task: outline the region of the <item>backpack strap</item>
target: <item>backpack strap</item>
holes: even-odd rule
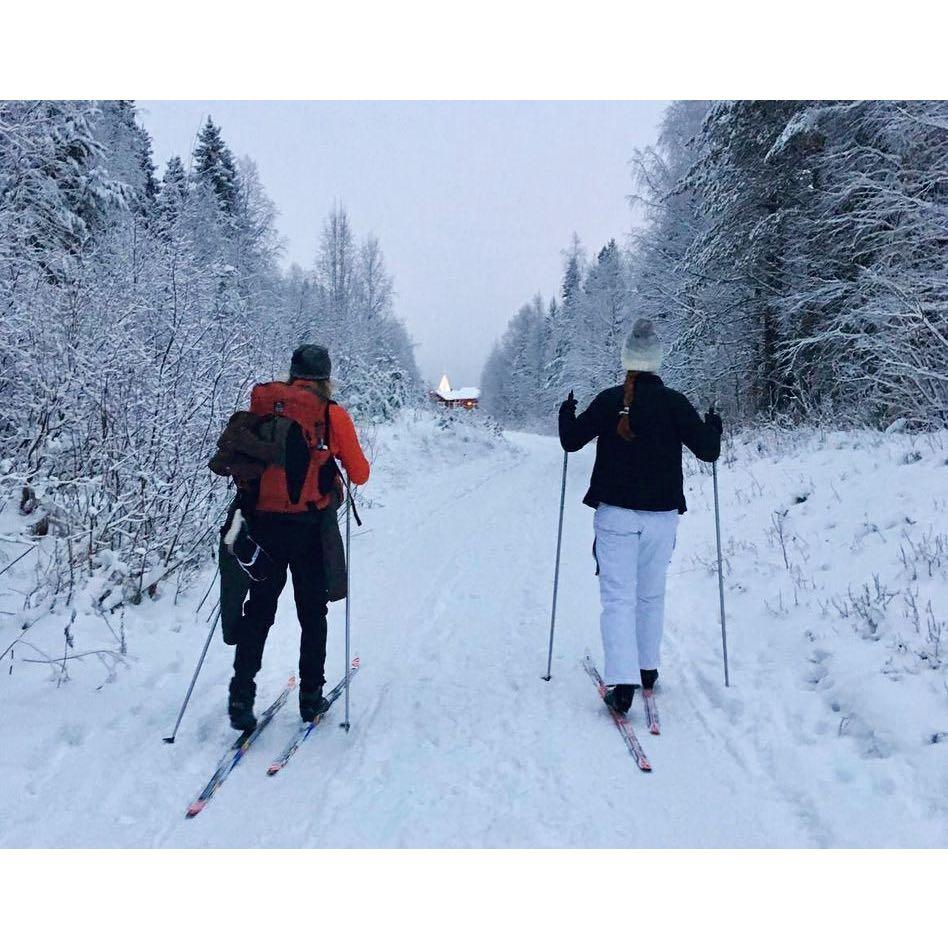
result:
[[[325,446],[329,455],[319,472],[320,480],[318,485],[320,493],[327,497],[335,487],[337,478],[341,479],[341,474],[331,448],[331,407],[337,403],[331,399],[327,399],[325,418]]]
[[[325,421],[325,436],[326,446],[331,456],[331,410],[332,406],[338,403],[331,399],[327,399],[327,403]]]
[[[342,482],[343,490],[343,499],[347,493],[352,513],[357,525],[362,528],[362,522],[359,516],[351,490],[346,480],[342,476],[330,447],[330,427],[331,407],[339,404],[330,398],[327,403],[326,418],[326,440],[327,448],[330,448],[330,457],[326,464],[326,468],[331,465],[332,469]]]

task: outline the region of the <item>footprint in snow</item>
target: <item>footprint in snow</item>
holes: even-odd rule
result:
[[[82,745],[86,736],[86,729],[81,725],[74,722],[70,722],[63,725],[60,729],[60,737],[63,742],[70,746],[76,747]]]
[[[837,766],[835,769],[835,775],[840,782],[849,783],[854,779],[854,774],[849,768],[842,766]]]

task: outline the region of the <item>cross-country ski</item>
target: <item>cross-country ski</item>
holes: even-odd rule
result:
[[[652,766],[640,744],[631,722],[625,714],[607,705],[608,711],[628,750],[639,769],[645,772],[652,772]],[[606,685],[588,654],[583,661],[584,668],[596,685],[599,697],[605,699],[607,692]]]
[[[649,689],[643,689],[643,699],[645,707],[648,726],[650,733],[658,736],[661,732],[661,728],[656,699],[653,690]]]
[[[326,697],[326,708],[322,710],[309,722],[301,722],[281,753],[268,767],[267,774],[271,776],[279,773],[323,719],[335,702],[344,691],[347,681],[351,682],[360,668],[360,659],[357,657],[352,660],[350,670],[347,674],[329,693]]]
[[[196,816],[202,811],[230,774],[237,766],[277,713],[282,708],[296,684],[296,677],[291,677],[284,689],[271,705],[264,711],[253,729],[240,735],[225,754],[216,770],[197,798],[187,808],[186,817],[190,819]]]

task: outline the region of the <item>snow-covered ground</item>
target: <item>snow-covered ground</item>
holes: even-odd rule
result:
[[[164,745],[207,630],[207,608],[194,612],[211,575],[175,605],[171,589],[126,614],[127,660],[111,672],[97,655],[68,662],[69,680],[58,685],[60,666],[22,661],[61,652],[67,613],[38,622],[0,667],[0,846],[618,846],[948,846],[948,491],[948,437],[866,433],[758,433],[735,440],[720,467],[732,686],[725,690],[721,667],[710,470],[689,464],[688,501],[669,578],[665,649],[659,695],[664,734],[654,738],[638,727],[655,772],[638,773],[579,665],[586,645],[599,661],[597,586],[591,557],[592,513],[580,503],[592,462],[592,447],[570,460],[553,679],[544,682],[561,454],[554,438],[489,432],[474,419],[454,419],[445,431],[425,412],[375,434],[376,466],[363,503],[364,526],[353,538],[353,635],[363,667],[352,688],[352,731],[339,730],[339,705],[281,775],[266,777],[265,768],[294,725],[295,708],[288,706],[198,819],[185,821],[184,812],[231,738],[224,713],[231,650],[216,636],[176,744]],[[258,680],[262,707],[295,669],[298,639],[290,594],[285,595]],[[0,578],[0,652],[18,633],[17,604],[30,581],[29,555]],[[80,613],[72,626],[75,653],[116,644],[102,619]],[[343,665],[343,607],[331,606],[328,678],[337,680]],[[18,515],[3,513],[6,537],[23,528]],[[2,544],[7,564],[18,547]]]

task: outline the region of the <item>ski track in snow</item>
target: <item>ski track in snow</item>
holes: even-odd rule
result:
[[[638,772],[580,664],[587,646],[601,668],[597,586],[591,554],[592,512],[580,504],[592,464],[592,448],[570,459],[553,680],[544,681],[561,455],[556,439],[508,433],[511,446],[422,471],[379,469],[384,488],[363,511],[365,528],[352,530],[353,653],[362,656],[362,669],[351,687],[351,732],[341,731],[341,699],[284,770],[272,778],[264,772],[296,724],[295,695],[198,818],[186,822],[183,814],[232,738],[224,714],[231,652],[216,638],[175,746],[164,745],[207,628],[189,606],[174,611],[180,630],[142,620],[134,634],[157,637],[114,681],[95,691],[76,680],[58,688],[36,672],[6,677],[7,709],[0,727],[0,844],[5,846],[650,847],[948,845],[945,813],[919,790],[910,762],[866,753],[864,743],[839,737],[842,724],[820,690],[820,649],[806,655],[802,630],[790,630],[778,648],[754,627],[769,617],[741,608],[741,590],[729,589],[731,689],[723,686],[715,576],[689,563],[713,543],[709,479],[692,476],[669,578],[664,654],[657,694],[664,733],[649,735],[639,695],[631,716],[654,773]],[[258,683],[258,710],[268,705],[297,664],[298,632],[289,588],[269,638]],[[343,675],[343,606],[331,606],[327,688]]]

